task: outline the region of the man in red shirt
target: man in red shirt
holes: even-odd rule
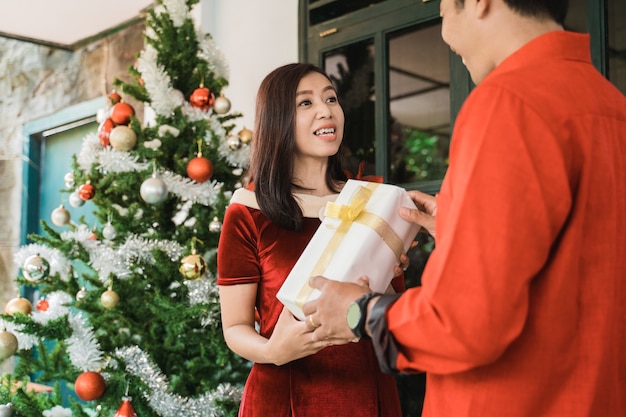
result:
[[[442,39],[461,56],[476,85],[458,115],[451,143],[449,168],[437,199],[418,192],[410,192],[421,211],[401,210],[401,214],[436,234],[436,246],[423,272],[421,287],[413,288],[400,295],[372,294],[366,286],[313,277],[310,284],[321,291],[321,297],[304,305],[308,322],[318,327],[312,335],[317,340],[371,335],[381,367],[388,372],[427,372],[427,386],[423,415],[431,417],[554,417],[626,417],[626,172],[626,98],[591,65],[588,36],[562,30],[568,0],[441,0]]]

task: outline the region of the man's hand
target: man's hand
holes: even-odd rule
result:
[[[359,278],[358,283],[340,282],[317,276],[310,279],[309,284],[314,288],[318,289],[321,293],[319,297],[304,304],[303,309],[304,314],[307,316],[306,321],[310,326],[315,327],[313,335],[313,339],[318,341],[327,340],[332,340],[334,344],[347,343],[354,340],[355,336],[347,325],[346,316],[349,305],[362,295],[371,291],[368,285],[368,281],[366,277]]]
[[[435,219],[437,207],[436,197],[416,190],[412,190],[407,192],[409,196],[414,202],[418,208],[417,210],[404,207],[400,208],[399,211],[400,216],[406,220],[420,225],[431,235],[435,238]]]

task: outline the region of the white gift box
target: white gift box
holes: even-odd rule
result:
[[[371,289],[376,292],[385,292],[393,278],[393,267],[399,264],[399,256],[408,251],[420,228],[417,224],[403,220],[397,212],[400,207],[417,208],[403,188],[392,185],[354,180],[348,180],[335,202],[327,203],[322,222],[278,292],[276,297],[297,317],[303,321],[302,307],[305,302],[319,297],[319,291],[308,286],[309,277],[320,275],[338,281],[356,281],[360,276],[367,275]]]

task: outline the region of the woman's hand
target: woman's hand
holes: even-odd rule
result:
[[[279,317],[273,332],[265,347],[269,362],[280,365],[314,354],[331,345],[347,343],[347,341],[331,340],[333,339],[317,341],[313,339],[313,333],[316,324],[298,320],[285,306]]]

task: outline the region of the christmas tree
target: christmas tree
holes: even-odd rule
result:
[[[241,387],[249,365],[226,347],[220,323],[215,256],[223,214],[232,191],[240,186],[249,156],[250,130],[236,128],[235,120],[242,115],[230,111],[230,101],[220,93],[227,84],[227,68],[211,37],[197,31],[189,13],[198,0],[161,0],[146,15],[145,46],[129,72],[133,81],[115,80],[115,90],[108,95],[109,107],[100,113],[98,132],[86,135],[65,178],[66,188],[60,192],[73,207],[80,207],[88,200],[95,209],[96,227],[82,218],[74,220],[62,203],[50,216],[55,227],[41,220],[43,233],[29,236],[31,242],[18,250],[14,258],[22,273],[16,278],[22,293],[7,304],[0,318],[0,359],[17,356],[16,365],[11,375],[4,375],[0,389],[0,416],[133,416],[236,416]],[[134,107],[124,99],[131,97],[145,105],[144,120],[138,120]]]

